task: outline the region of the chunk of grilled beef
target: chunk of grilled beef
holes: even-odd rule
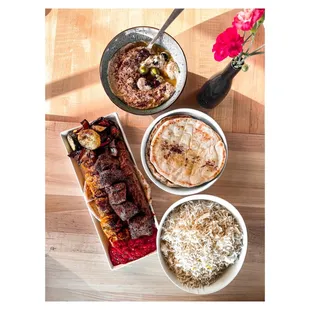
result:
[[[106,233],[106,231],[111,231],[114,233],[116,233],[120,231],[124,226],[124,224],[119,217],[115,214],[110,214],[112,215],[105,216],[105,217],[101,219],[100,224],[104,232]]]
[[[128,178],[125,182],[126,182],[128,192],[131,194],[132,199],[137,205],[145,214],[149,216],[152,215],[149,205],[147,201],[144,193],[141,187],[141,185],[139,181],[136,176],[137,175],[133,175],[133,176]]]
[[[101,218],[105,216],[110,214],[114,214],[114,212],[109,203],[109,201],[107,197],[103,198],[99,198],[95,199],[95,204],[98,211],[99,215]]]
[[[106,170],[115,168],[119,168],[120,165],[119,160],[112,156],[111,155],[108,149],[106,149],[104,153],[99,156],[95,164],[95,170],[99,173],[100,173]]]
[[[121,169],[112,168],[101,172],[102,173],[99,173],[100,182],[101,186],[105,188],[108,187],[117,182],[124,181],[126,178]]]
[[[117,141],[116,146],[119,152],[119,159],[120,165],[123,171],[125,176],[130,176],[133,174],[135,174],[135,170],[133,162],[128,151],[127,150],[125,143],[122,141]]]
[[[153,228],[154,220],[152,217],[141,214],[138,214],[129,220],[128,223],[130,234],[132,239],[134,239],[138,238],[142,236],[149,236],[153,234]]]
[[[125,176],[125,180],[127,187],[127,189],[131,196],[133,201],[146,215],[151,216],[152,214],[150,209],[149,204],[146,198],[140,182],[136,174],[136,170],[135,169],[129,153],[124,142],[119,140],[117,143],[117,147],[119,151],[119,158],[120,166]]]
[[[107,197],[107,195],[103,188],[99,189],[96,189],[94,192],[94,196],[97,198]]]
[[[116,204],[112,205],[111,206],[115,212],[121,219],[122,221],[126,221],[128,220],[138,213],[139,213],[139,208],[134,203],[127,201],[124,202],[120,204]]]
[[[112,205],[116,204],[120,204],[126,201],[126,184],[122,182],[123,183],[118,183],[110,186],[105,189],[108,195],[109,199],[109,203]]]

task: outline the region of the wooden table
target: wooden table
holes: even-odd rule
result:
[[[146,301],[215,300],[223,301],[234,300],[264,300],[264,77],[264,57],[260,55],[249,59],[249,72],[240,72],[234,80],[232,89],[224,101],[214,109],[206,112],[218,122],[224,131],[228,141],[229,149],[228,164],[222,176],[206,193],[220,196],[235,205],[245,219],[249,236],[248,252],[243,267],[231,284],[219,292],[205,296],[187,294],[176,287],[166,278],[155,255],[115,272],[110,271],[70,163],[59,135],[61,131],[78,125],[83,118],[91,120],[117,110],[139,167],[143,171],[139,153],[142,136],[146,128],[156,116],[137,116],[128,114],[118,108],[109,100],[100,83],[98,68],[102,53],[106,45],[116,34],[129,27],[141,25],[160,27],[170,13],[171,9],[131,9],[77,10],[53,9],[46,11],[45,21],[46,29],[46,231],[46,300],[142,300]],[[220,70],[228,63],[228,59],[221,63],[215,62],[211,51],[216,36],[230,25],[237,10],[213,9],[186,9],[170,27],[167,32],[175,37],[184,50],[188,63],[188,80],[183,94],[171,108],[189,107],[202,110],[195,101],[195,93],[210,76]],[[181,197],[168,194],[151,184],[154,208],[159,220],[170,205]],[[264,43],[264,29],[260,29],[254,48]]]

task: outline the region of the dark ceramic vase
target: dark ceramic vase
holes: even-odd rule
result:
[[[231,88],[233,78],[237,75],[241,68],[237,69],[233,67],[231,61],[224,69],[224,70],[214,75],[204,84],[200,90],[197,95],[197,100],[198,104],[204,108],[211,109],[217,106],[227,95]]]

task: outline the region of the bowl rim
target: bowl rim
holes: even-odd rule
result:
[[[197,195],[193,195],[181,198],[175,202],[166,210],[159,223],[158,228],[156,239],[156,243],[158,258],[162,269],[169,280],[180,289],[189,293],[203,295],[211,294],[223,289],[227,286],[233,281],[240,271],[244,263],[246,257],[248,244],[248,234],[246,225],[244,220],[242,216],[236,207],[229,202],[217,196],[204,194],[199,194]],[[174,272],[170,271],[164,260],[162,253],[160,249],[160,241],[162,229],[164,223],[167,217],[171,212],[171,211],[177,207],[181,204],[188,201],[192,201],[194,200],[204,200],[213,201],[218,203],[231,212],[241,227],[243,232],[243,244],[241,252],[239,257],[237,261],[232,265],[227,268],[227,270],[233,266],[235,266],[234,270],[229,277],[227,275],[225,278],[225,273],[221,276],[212,284],[199,289],[189,288],[182,284],[177,280],[173,280],[171,276]],[[222,284],[218,284],[218,280],[223,279]]]
[[[179,108],[167,112],[160,115],[152,121],[145,131],[141,141],[140,154],[142,165],[146,174],[155,185],[161,189],[171,194],[178,195],[192,195],[197,194],[207,189],[213,185],[222,175],[226,167],[228,159],[228,146],[226,138],[224,133],[219,124],[211,117],[205,113],[201,111],[190,108]],[[153,129],[156,124],[162,119],[168,116],[174,114],[187,114],[203,121],[219,134],[225,146],[226,154],[225,162],[223,167],[219,174],[213,179],[207,182],[197,186],[189,188],[177,187],[169,187],[165,185],[156,179],[153,175],[148,166],[146,162],[146,146],[149,136]]]
[[[103,82],[102,72],[103,64],[103,59],[107,49],[115,39],[118,36],[124,32],[134,29],[139,28],[148,28],[158,30],[160,29],[152,26],[135,26],[126,29],[120,32],[113,37],[106,46],[102,54],[99,66],[99,75],[101,83],[102,86],[106,94],[112,103],[116,105],[119,108],[128,113],[136,115],[152,115],[163,112],[164,111],[168,109],[173,104],[177,101],[183,92],[187,82],[188,76],[188,68],[187,59],[184,50],[174,37],[166,32],[162,33],[170,37],[177,45],[180,49],[182,53],[185,63],[185,80],[183,85],[178,95],[173,102],[172,102],[167,106],[161,110],[151,111],[157,108],[142,110],[144,109],[138,109],[131,107],[132,111],[129,111],[122,106],[112,100],[112,99],[109,95]],[[168,101],[164,101],[159,107],[165,103]]]

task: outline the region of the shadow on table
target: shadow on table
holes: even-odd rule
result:
[[[225,68],[226,62],[219,66],[219,63],[213,60],[212,47],[218,34],[227,28],[231,26],[231,22],[236,14],[239,10],[235,9],[227,12],[205,21],[175,36],[175,38],[182,47],[186,55],[191,55],[192,58],[197,57],[198,64],[203,67],[206,67],[210,74],[207,74],[210,76],[220,70],[219,68]],[[95,83],[100,83],[99,70],[99,63],[100,59],[98,59],[98,65],[76,74],[46,84],[46,100],[54,97],[59,96],[71,91],[82,88]],[[206,78],[195,74],[189,71],[188,78],[187,89],[201,85],[205,82]],[[263,44],[264,40],[264,28],[262,27],[256,37],[252,48],[254,48]],[[202,56],[199,50],[193,51],[193,45],[192,43],[197,41],[204,46],[204,51],[209,51]],[[192,71],[191,65],[192,61],[188,58],[188,70]],[[256,61],[261,67],[264,62],[262,61]],[[51,9],[46,9],[45,14],[48,15]],[[182,99],[186,99],[183,94]]]
[[[99,70],[99,65],[93,67],[89,69],[73,75],[52,82],[45,85],[45,96],[46,100],[50,99],[54,97],[59,96],[77,89],[83,88],[91,84],[100,83]]]
[[[231,20],[239,10],[232,10],[205,21],[175,36],[176,40],[180,43],[186,55],[191,55],[188,59],[188,76],[186,85],[181,95],[173,105],[163,112],[151,116],[153,119],[165,112],[179,108],[193,108],[204,112],[208,114],[217,121],[225,132],[257,133],[264,134],[264,106],[248,97],[238,92],[231,90],[225,99],[215,108],[211,110],[200,107],[196,101],[196,96],[199,90],[209,77],[221,70],[229,60],[225,60],[225,63],[219,63],[213,60],[212,46],[217,35],[225,29],[231,26]],[[46,92],[46,99],[50,99],[57,96],[60,96],[92,84],[100,84],[100,81],[98,65],[90,68],[84,71],[47,84],[45,88]],[[192,50],[192,45],[198,41],[206,52],[204,55],[199,51]],[[197,68],[192,68],[194,62],[203,68],[204,75],[200,75],[192,72],[197,70]],[[264,28],[261,28],[261,34],[255,40],[254,46],[261,44],[260,40],[264,38]],[[102,98],[97,102],[93,102],[93,106],[100,107],[105,95],[103,88],[102,90]],[[264,62],[263,58],[257,57],[255,61],[257,65],[262,66]],[[82,117],[93,117],[93,114],[101,113],[97,109]],[[78,117],[68,119],[68,117],[63,121],[80,121]],[[60,116],[56,116],[51,119],[59,120]],[[114,110],[119,110],[115,105]]]
[[[206,109],[202,107],[197,103],[196,98],[198,92],[208,78],[192,72],[188,72],[187,82],[182,93],[175,103],[170,106],[167,110],[149,116],[150,119],[154,119],[162,114],[175,109],[184,108],[192,108],[203,112],[214,118],[221,127],[224,132],[252,133],[257,134],[264,134],[264,105],[232,89],[230,91],[226,97],[218,106],[213,109]],[[92,69],[62,80],[51,83],[46,85],[46,93],[47,99],[59,95],[66,93],[70,89],[71,91],[86,86],[87,83],[96,83],[99,78],[98,67]],[[50,115],[46,116],[46,120],[53,121],[75,122],[78,123],[84,118],[94,119],[100,115],[103,98],[98,101],[90,103],[97,109],[91,110],[85,115],[79,116]],[[127,124],[126,117],[130,116],[128,113],[124,114],[120,114],[123,124]],[[115,106],[110,106],[110,110],[105,113],[106,114],[120,110]],[[105,95],[102,88],[103,97]]]
[[[254,133],[264,134],[264,105],[232,89],[220,104],[216,107],[212,109],[207,109],[200,106],[197,102],[196,97],[199,90],[208,79],[195,73],[189,72],[186,85],[181,95],[174,104],[173,104],[166,110],[160,113],[155,114],[150,116],[154,119],[164,113],[175,109],[184,108],[190,108],[204,112],[216,120],[223,130],[225,132]]]
[[[235,15],[242,9],[234,9],[204,21],[176,35],[175,38],[182,48],[186,56],[188,56],[188,70],[198,72],[191,67],[192,64],[198,65],[206,71],[210,72],[209,76],[218,71],[221,66],[218,62],[214,61],[212,49],[218,35],[228,28],[233,26],[231,25]],[[265,43],[265,31],[264,26],[261,26],[255,37],[251,50],[252,51]],[[252,62],[255,62],[256,66],[264,67],[264,55],[254,56],[248,59]],[[203,48],[203,50],[199,50],[199,48],[195,48],[197,45]],[[227,62],[225,59],[222,63]]]
[[[205,112],[206,112],[206,109],[202,108],[196,101],[196,96],[199,90],[202,86],[208,79],[204,77],[194,73],[190,72],[188,72],[186,84],[180,96],[175,103],[172,104],[169,108],[162,112],[151,115],[153,119],[157,118],[160,115],[167,112],[175,109],[184,108],[191,108]]]
[[[47,9],[46,7],[45,12],[45,16],[46,16],[50,13],[52,9]]]
[[[85,291],[89,292],[93,290],[79,277],[73,272],[61,264],[56,260],[49,255],[47,253],[45,256],[45,301],[75,301],[79,300],[82,301],[86,299],[81,292]],[[60,283],[67,283],[67,287],[62,287],[56,285]],[[73,284],[75,288],[69,288]],[[69,298],[70,295],[73,298]],[[79,289],[76,288],[78,285]],[[75,295],[75,291],[77,292]]]

